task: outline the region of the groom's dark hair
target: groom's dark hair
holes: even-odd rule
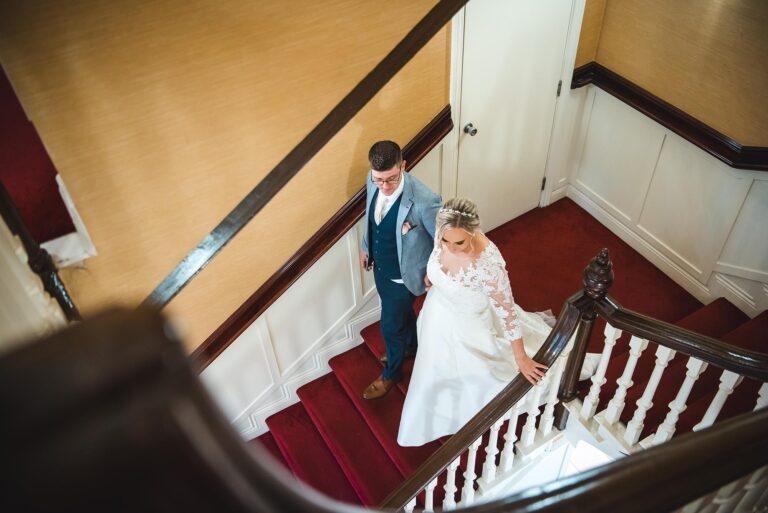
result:
[[[368,157],[372,169],[376,171],[386,171],[403,162],[401,149],[396,142],[386,140],[375,143],[370,149]]]

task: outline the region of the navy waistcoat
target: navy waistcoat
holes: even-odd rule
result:
[[[394,202],[379,225],[375,224],[375,211],[379,190],[372,200],[368,218],[370,238],[369,245],[369,259],[373,260],[374,270],[386,279],[400,279],[401,275],[397,251],[397,218],[402,195]]]

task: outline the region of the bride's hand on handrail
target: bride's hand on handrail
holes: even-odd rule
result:
[[[548,367],[531,359],[524,351],[522,339],[518,339],[512,343],[514,356],[520,372],[526,379],[534,385],[538,384],[544,376]]]

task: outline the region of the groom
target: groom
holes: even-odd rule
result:
[[[381,330],[386,346],[385,367],[381,375],[362,392],[365,399],[374,399],[384,396],[402,376],[402,367],[406,355],[415,353],[417,348],[416,329],[416,316],[413,309],[415,297],[425,292],[425,278],[427,262],[434,245],[435,219],[441,204],[441,198],[413,176],[406,174],[400,146],[391,141],[379,141],[372,146],[369,152],[371,170],[367,178],[366,197],[365,234],[362,241],[361,264],[366,270],[373,270],[376,287],[381,300]]]

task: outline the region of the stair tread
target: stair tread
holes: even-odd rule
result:
[[[379,368],[378,373],[380,374],[384,366],[382,362],[378,361],[380,357],[386,354],[386,349],[384,341],[380,331],[380,322],[377,322],[367,327],[361,331],[361,335],[365,343],[369,350],[375,357]],[[397,382],[397,386],[403,394],[407,393],[413,368],[414,358],[406,358],[403,365],[403,375],[401,381]],[[379,374],[374,374],[369,382],[373,380]]]
[[[435,441],[419,447],[402,447],[396,441],[405,397],[401,390],[395,387],[384,397],[373,400],[362,399],[362,392],[380,370],[380,366],[375,356],[365,346],[361,345],[356,348],[332,358],[329,363],[347,394],[381,445],[403,475],[407,477],[440,447],[440,443]]]
[[[266,423],[289,468],[298,479],[319,491],[334,499],[348,503],[363,504],[350,484],[339,465],[310,418],[303,405],[300,402],[286,408],[266,419]]]
[[[719,380],[723,370],[714,366],[709,366],[696,382],[691,392],[689,404],[685,411],[680,416],[677,432],[682,433],[690,431],[702,418],[712,400],[716,395],[719,385]],[[762,352],[768,352],[768,311],[764,311],[759,315],[739,326],[721,338],[722,341],[741,348]],[[746,377],[728,398],[718,418],[723,420],[738,414],[753,410],[761,383]]]
[[[268,431],[260,436],[248,442],[249,445],[258,445],[266,450],[275,461],[286,468],[290,469],[271,432]]]
[[[403,477],[380,444],[345,392],[335,375],[330,373],[299,388],[297,392],[309,415],[352,486],[365,506],[377,505],[403,481]]]

